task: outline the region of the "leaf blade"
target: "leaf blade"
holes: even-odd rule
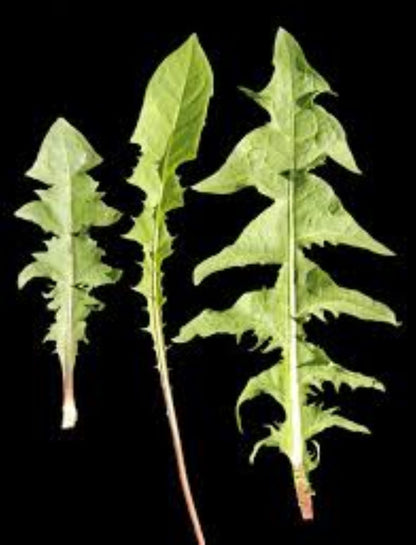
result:
[[[45,232],[53,235],[46,243],[46,250],[33,255],[34,260],[22,270],[18,277],[18,287],[22,288],[34,278],[46,278],[55,283],[47,295],[49,309],[55,313],[55,319],[45,339],[55,343],[63,374],[64,392],[62,428],[74,427],[77,418],[73,390],[73,374],[80,342],[87,340],[85,333],[87,318],[91,312],[103,306],[90,293],[92,289],[102,285],[117,282],[121,272],[102,262],[103,252],[87,234],[89,227],[110,225],[119,220],[121,214],[101,201],[102,194],[97,191],[97,184],[86,172],[101,163],[102,159],[93,149],[84,136],[64,119],[60,118],[50,128],[43,141],[33,167],[27,172],[28,176],[44,183],[49,189],[37,191],[38,200],[28,203],[15,212],[15,216],[38,225]]]
[[[272,289],[246,293],[230,308],[221,312],[208,309],[182,327],[176,342],[186,342],[198,335],[205,337],[219,333],[234,334],[238,340],[245,331],[253,331],[261,345],[267,342],[270,349],[281,348],[281,360],[271,368],[250,379],[238,398],[236,411],[237,425],[242,430],[241,405],[262,395],[269,395],[284,408],[285,421],[267,426],[269,434],[257,443],[250,458],[251,463],[262,446],[277,447],[290,459],[300,508],[304,519],[313,517],[309,473],[319,465],[319,444],[313,441],[314,436],[333,426],[361,433],[369,433],[367,427],[345,418],[334,408],[324,409],[309,399],[313,387],[320,391],[326,381],[338,389],[345,383],[353,389],[361,387],[384,391],[384,386],[376,379],[345,369],[331,360],[322,349],[308,342],[304,326],[313,316],[324,320],[326,311],[336,316],[345,313],[361,319],[399,325],[393,311],[383,304],[357,291],[339,286],[316,264],[305,257],[304,250],[315,244],[347,245],[385,256],[395,255],[387,247],[370,236],[347,211],[328,184],[312,172],[330,159],[355,174],[361,173],[350,149],[345,131],[335,118],[314,101],[320,94],[333,92],[326,80],[312,68],[295,39],[281,28],[276,37],[273,60],[274,72],[268,85],[259,92],[243,89],[245,93],[267,111],[270,119],[267,124],[250,132],[236,145],[222,167],[215,173],[195,185],[193,189],[199,192],[218,194],[233,193],[251,185],[274,202],[251,221],[234,243],[200,263],[194,271],[194,283],[198,284],[209,275],[229,268],[269,264],[280,265],[277,282]]]

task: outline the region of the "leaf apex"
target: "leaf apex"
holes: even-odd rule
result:
[[[193,273],[193,282],[195,286],[199,286],[202,282],[204,278],[203,274],[202,274],[197,265]]]
[[[203,181],[201,181],[189,187],[192,191],[195,191],[199,193],[203,192],[203,190],[201,188],[202,184],[203,186]]]
[[[238,86],[237,89],[247,97],[256,101],[260,98],[259,97],[258,93],[244,86]]]
[[[396,252],[392,250],[386,246],[383,245],[385,251],[384,251],[383,255],[387,257],[396,257],[398,256],[397,252]]]
[[[17,282],[17,286],[19,290],[21,290],[26,286],[27,282],[27,280],[23,279],[20,274],[18,277]]]
[[[381,382],[377,380],[376,380],[373,386],[374,389],[383,393],[386,393],[387,390],[385,385]]]
[[[197,33],[195,32],[194,32],[188,37],[187,42],[196,44],[200,45],[200,41]]]
[[[280,26],[277,31],[277,36],[280,36],[281,38],[294,40],[294,38],[292,34],[284,28],[285,27]]]
[[[235,411],[235,416],[238,430],[240,434],[244,434],[244,429],[243,427],[241,414],[240,412],[241,408],[241,404],[238,400],[237,405]]]

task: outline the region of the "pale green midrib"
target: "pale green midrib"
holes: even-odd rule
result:
[[[164,220],[165,213],[163,211],[162,206],[166,184],[166,180],[162,180],[162,188],[161,199],[154,211],[155,229],[152,244],[152,250],[149,258],[151,262],[151,290],[150,301],[148,301],[151,330],[151,334],[153,338],[157,362],[157,368],[162,374],[167,373],[168,369],[167,365],[166,346],[163,330],[163,322],[162,307],[163,289],[161,279],[161,271],[163,260],[158,267],[157,257],[160,247],[160,230],[161,224]]]
[[[295,97],[293,77],[292,69],[293,65],[290,48],[288,50],[290,61],[289,65],[291,100],[291,127],[292,149],[292,167],[289,180],[288,189],[288,241],[289,247],[288,288],[289,303],[288,307],[289,341],[289,355],[288,359],[289,363],[290,405],[290,413],[289,417],[291,432],[291,439],[290,443],[291,459],[292,464],[295,469],[301,468],[303,464],[303,449],[302,426],[300,399],[300,385],[298,373],[297,342],[297,324],[296,320],[297,314],[296,269],[296,227],[295,204],[295,189],[297,162],[296,161],[296,128]]]
[[[150,321],[150,327],[155,349],[158,370],[161,372],[167,367],[165,341],[163,332],[162,313],[161,306],[162,290],[160,272],[156,257],[159,249],[160,239],[160,222],[163,221],[163,215],[159,204],[155,211],[155,231],[152,246],[152,252],[150,256],[151,262],[151,292],[150,301],[148,301]]]
[[[66,228],[64,235],[68,239],[70,264],[68,272],[68,280],[65,286],[67,293],[67,306],[65,332],[64,363],[63,361],[64,378],[67,378],[74,366],[75,362],[75,340],[73,328],[74,310],[74,299],[75,269],[76,265],[75,260],[73,222],[73,194],[72,179],[70,170],[68,152],[65,141],[61,139],[62,145],[65,169],[65,173],[67,192],[68,212]]]

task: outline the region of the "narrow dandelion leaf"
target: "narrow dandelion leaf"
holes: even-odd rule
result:
[[[299,45],[289,33],[281,29],[277,35],[274,53],[274,73],[270,82],[261,92],[242,90],[269,113],[270,121],[244,137],[218,172],[194,186],[195,191],[218,194],[232,193],[251,185],[273,202],[250,223],[234,243],[198,265],[193,276],[197,285],[211,274],[230,268],[258,264],[280,265],[277,281],[274,287],[244,294],[230,309],[223,311],[205,310],[181,329],[177,342],[186,342],[197,336],[205,337],[220,333],[232,334],[240,338],[244,332],[253,331],[265,351],[281,348],[282,357],[272,367],[249,380],[237,402],[238,426],[242,432],[241,405],[263,394],[269,395],[284,408],[285,416],[283,423],[267,426],[268,434],[255,445],[251,457],[252,462],[262,447],[277,447],[290,459],[299,506],[304,519],[313,519],[312,491],[309,474],[319,464],[319,448],[314,436],[333,426],[356,432],[369,433],[367,428],[342,416],[336,408],[325,409],[310,393],[315,389],[321,389],[324,382],[330,382],[338,389],[342,383],[354,388],[371,388],[383,391],[383,385],[377,380],[346,369],[331,360],[324,350],[307,340],[304,325],[314,316],[323,320],[325,311],[336,317],[343,313],[362,319],[397,325],[394,313],[385,305],[357,291],[338,286],[321,267],[306,257],[303,250],[314,244],[348,245],[386,256],[393,255],[391,251],[368,234],[347,211],[328,184],[312,171],[330,158],[353,173],[360,173],[349,147],[344,130],[336,119],[314,101],[321,93],[331,93],[330,86],[308,63]]]
[[[205,541],[188,478],[179,427],[175,410],[168,368],[166,343],[163,322],[163,307],[165,300],[163,289],[163,263],[173,252],[173,238],[167,227],[167,213],[183,206],[183,190],[177,171],[181,165],[196,158],[201,134],[206,118],[209,101],[213,92],[213,78],[210,66],[196,36],[192,35],[186,42],[163,61],[149,82],[139,120],[131,141],[141,147],[142,155],[129,182],[143,190],[146,196],[143,210],[126,237],[140,244],[143,249],[142,277],[135,290],[144,296],[150,323],[146,330],[151,335],[171,432],[180,482],[198,545],[204,545]]]
[[[95,152],[80,132],[60,117],[48,131],[33,167],[27,172],[27,176],[44,183],[49,188],[36,191],[38,199],[23,206],[16,213],[17,217],[37,224],[44,232],[52,235],[45,243],[47,250],[33,254],[34,260],[22,270],[18,278],[18,285],[21,289],[33,278],[47,278],[52,284],[46,296],[49,310],[55,312],[55,319],[45,339],[55,344],[62,370],[63,386],[62,428],[71,428],[76,424],[77,414],[74,396],[74,370],[80,341],[87,342],[86,331],[86,321],[92,311],[101,309],[103,305],[91,293],[94,288],[116,282],[120,276],[120,272],[101,261],[105,253],[88,234],[90,227],[106,227],[118,221],[120,213],[102,202],[102,194],[97,190],[98,184],[88,175],[88,171],[101,163],[102,159]]]

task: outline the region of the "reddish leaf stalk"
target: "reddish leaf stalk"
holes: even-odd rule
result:
[[[192,524],[194,532],[198,545],[205,545],[205,540],[197,512],[187,472],[186,464],[183,449],[172,392],[169,380],[167,368],[160,372],[162,389],[167,411],[167,416],[172,437],[180,484],[182,489],[186,505]]]
[[[314,517],[312,495],[312,491],[306,477],[305,468],[303,466],[293,469],[296,492],[298,504],[301,512],[302,517],[304,521],[312,521]]]

